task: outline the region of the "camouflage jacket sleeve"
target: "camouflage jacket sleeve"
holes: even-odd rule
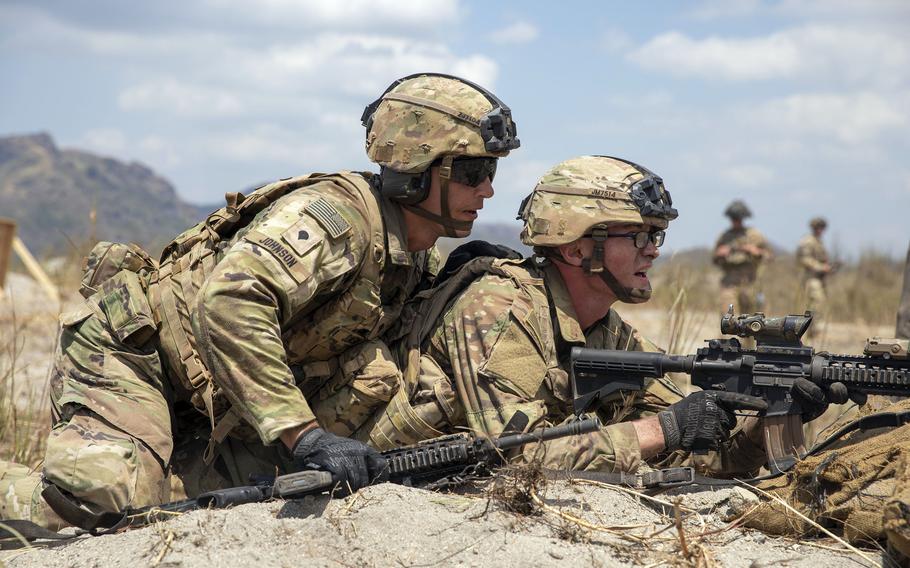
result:
[[[497,437],[516,411],[523,411],[530,419],[528,428],[555,426],[572,419],[571,390],[567,373],[542,354],[538,317],[549,318],[549,314],[536,314],[529,297],[508,279],[488,274],[470,286],[448,311],[431,339],[429,354],[453,380],[457,401],[463,407],[466,425],[470,430]],[[594,433],[524,446],[519,459],[523,461],[541,460],[544,467],[576,470],[633,471],[640,465],[641,455],[634,427],[627,421],[649,414],[676,400],[672,394],[665,393],[663,384],[655,382],[655,388],[630,399],[614,422]]]
[[[259,215],[233,244],[210,274],[201,290],[192,322],[198,349],[215,381],[244,419],[252,425],[264,443],[274,442],[284,430],[316,419],[294,379],[282,339],[282,330],[299,315],[320,306],[320,299],[329,297],[343,289],[358,269],[368,245],[369,223],[349,195],[330,182],[324,182],[285,196]],[[334,210],[327,220],[324,212]]]

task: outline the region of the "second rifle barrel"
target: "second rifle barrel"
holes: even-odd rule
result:
[[[496,446],[501,450],[505,450],[521,446],[525,444],[550,440],[572,435],[582,434],[597,431],[601,426],[598,418],[588,418],[549,428],[544,428],[539,430],[526,433],[505,436],[500,438],[495,441]]]

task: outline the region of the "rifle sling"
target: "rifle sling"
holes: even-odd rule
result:
[[[94,513],[80,506],[67,496],[56,486],[49,483],[42,491],[41,496],[47,503],[63,520],[72,525],[84,529],[92,534],[104,534],[119,529],[127,520],[129,512],[112,512]],[[98,533],[98,528],[106,529]]]
[[[838,430],[821,442],[817,444],[808,452],[807,456],[814,455],[826,449],[847,434],[859,429],[863,431],[888,427],[900,427],[910,422],[910,410],[899,412],[881,412],[868,415],[860,418],[849,423]]]
[[[731,479],[716,479],[697,475],[692,467],[672,467],[659,470],[654,470],[638,473],[587,471],[570,471],[543,469],[546,478],[554,480],[588,480],[606,484],[626,486],[635,489],[652,489],[691,485],[721,486],[742,485],[739,481]]]
[[[0,520],[0,550],[19,548],[27,546],[25,541],[42,540],[67,540],[75,537],[76,535],[63,534],[52,531],[41,526],[31,521],[25,520],[11,519],[9,520]]]

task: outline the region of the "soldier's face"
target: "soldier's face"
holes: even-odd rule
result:
[[[615,276],[621,286],[627,288],[650,289],[650,283],[647,273],[654,261],[659,255],[659,250],[650,240],[644,249],[637,249],[632,239],[619,237],[620,238],[608,238],[604,247],[603,265]],[[621,234],[655,230],[650,224],[624,224],[609,227],[609,234]]]
[[[494,192],[491,180],[487,177],[478,185],[474,187],[449,180],[448,186],[448,203],[450,216],[455,220],[471,222],[475,221],[484,205],[485,200],[493,196]],[[433,167],[430,191],[428,197],[420,206],[435,214],[442,214],[441,191],[441,185],[437,167]],[[465,237],[470,234],[470,230],[456,230],[457,237]]]

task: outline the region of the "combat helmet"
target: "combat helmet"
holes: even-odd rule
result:
[[[819,228],[823,229],[827,227],[827,222],[825,218],[821,217],[815,217],[810,220],[809,225],[811,229]]]
[[[495,174],[495,160],[520,146],[516,126],[508,106],[486,89],[472,82],[455,76],[437,73],[419,73],[402,78],[392,83],[378,99],[366,107],[361,118],[366,130],[366,151],[369,159],[381,166],[381,191],[383,195],[420,215],[443,225],[450,236],[454,236],[453,229],[470,229],[472,223],[455,221],[450,215],[448,204],[448,183],[451,178],[453,160],[469,158],[487,159],[474,164],[491,177]],[[427,198],[430,187],[430,167],[440,165],[442,215],[438,216],[416,206]]]
[[[742,219],[753,216],[750,210],[743,201],[737,199],[730,203],[723,214],[732,219]]]
[[[592,257],[583,261],[586,272],[599,274],[622,302],[644,302],[650,295],[650,290],[623,288],[602,264],[603,248],[609,226],[619,224],[648,224],[661,230],[667,228],[670,221],[679,216],[672,204],[672,199],[661,178],[646,168],[629,161],[609,156],[583,156],[564,161],[551,169],[540,179],[530,195],[525,198],[519,210],[518,218],[524,222],[521,239],[524,244],[534,247],[538,253],[545,253],[544,249],[570,243],[582,237],[592,237],[596,243]]]

